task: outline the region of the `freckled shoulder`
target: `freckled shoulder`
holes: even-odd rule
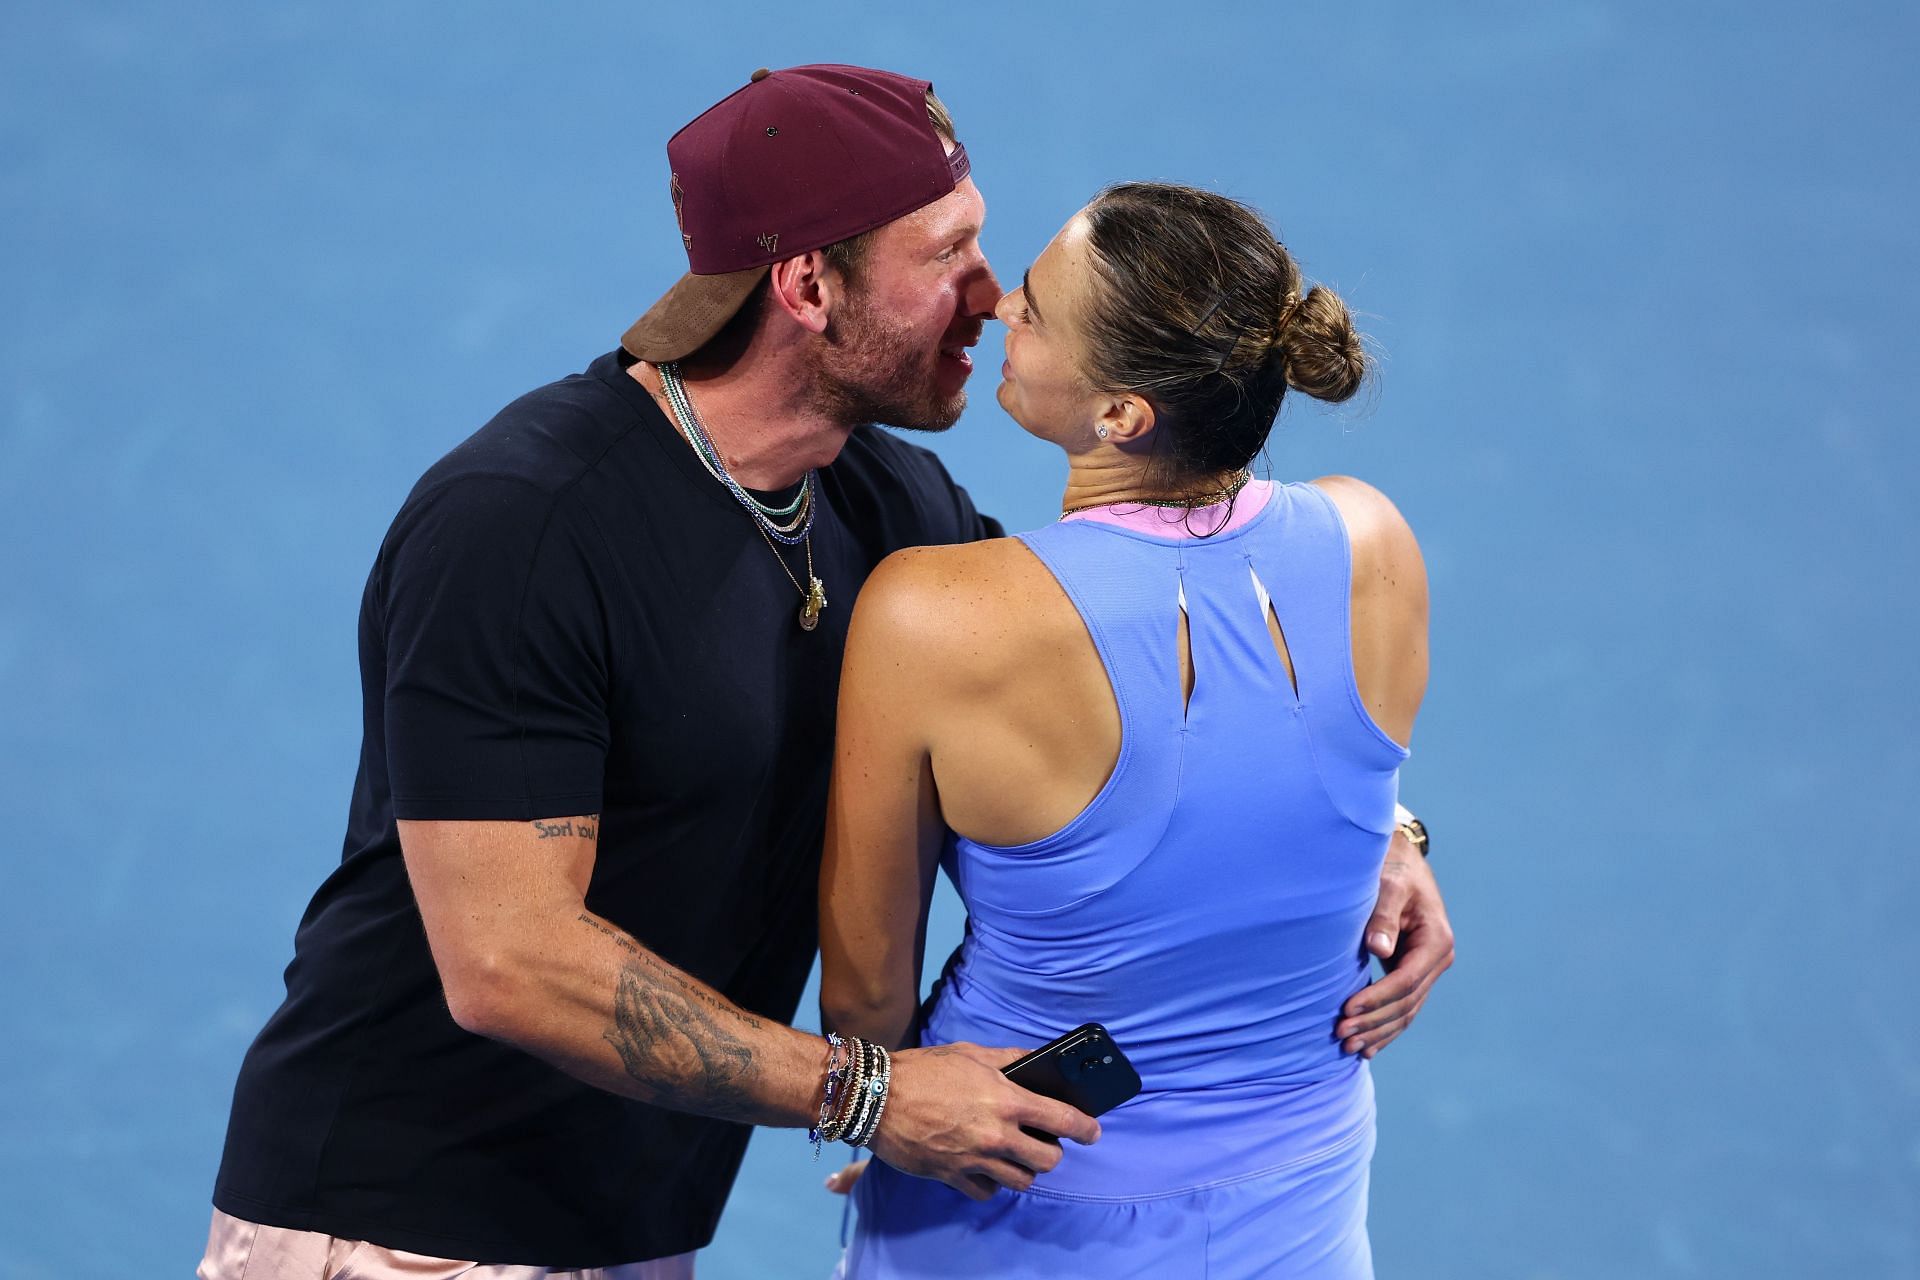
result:
[[[1379,726],[1396,741],[1407,745],[1428,680],[1428,581],[1419,546],[1406,520],[1388,498],[1374,487],[1351,477],[1329,475],[1313,482],[1333,499],[1347,527],[1352,555],[1351,606],[1352,661],[1361,696]]]
[[[1312,482],[1332,499],[1346,524],[1354,563],[1354,587],[1356,594],[1381,593],[1407,597],[1425,607],[1426,579],[1418,544],[1408,523],[1390,499],[1378,489],[1354,477],[1337,475],[1321,477]]]
[[[1039,559],[1017,538],[999,538],[960,544],[910,548],[895,552],[879,565],[863,587],[855,609],[853,645],[863,640],[906,644],[928,658],[929,675],[935,666],[961,674],[987,675],[1060,626],[1079,627],[1077,617],[1058,584]]]

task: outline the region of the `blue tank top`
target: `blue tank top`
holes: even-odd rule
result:
[[[1376,896],[1405,750],[1379,730],[1363,706],[1352,671],[1350,634],[1350,552],[1343,522],[1329,497],[1309,484],[1279,485],[1256,517],[1209,539],[1071,520],[1020,536],[1071,597],[1104,664],[1119,710],[1122,742],[1110,778],[1080,814],[1047,838],[1008,848],[951,836],[942,861],[969,911],[968,935],[935,994],[924,1041],[1034,1046],[1089,1020],[1104,1023],[1141,1073],[1143,1093],[1103,1119],[1104,1138],[1092,1148],[1073,1148],[1037,1189],[1091,1199],[1133,1199],[1219,1183],[1360,1142],[1372,1129],[1372,1088],[1364,1061],[1342,1053],[1332,1031],[1341,1005],[1368,981],[1361,934]],[[1194,684],[1183,706],[1176,626],[1187,611]],[[1298,684],[1290,681],[1265,624],[1270,607],[1283,633]]]

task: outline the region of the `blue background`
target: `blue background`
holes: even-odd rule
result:
[[[0,1184],[0,1277],[186,1275],[197,1258],[234,1069],[277,996],[295,919],[338,850],[358,740],[353,614],[378,538],[417,473],[508,399],[599,354],[681,268],[665,187],[664,138],[759,66],[843,59],[930,76],[954,111],[991,209],[986,244],[1006,279],[1102,184],[1147,176],[1212,185],[1262,206],[1315,276],[1350,299],[1385,355],[1376,395],[1341,411],[1290,404],[1270,449],[1278,474],[1359,473],[1397,497],[1424,541],[1433,580],[1435,678],[1404,792],[1431,819],[1462,956],[1416,1029],[1377,1063],[1382,1125],[1371,1222],[1384,1277],[1920,1276],[1920,1045],[1914,839],[1916,552],[1916,10],[1898,4],[1188,4],[665,6],[7,4],[0,14]],[[703,1278],[823,1275],[839,1221],[797,1134],[759,1136]],[[1017,528],[1051,516],[1063,469],[996,411],[990,330],[970,411],[936,446],[983,506]],[[933,946],[958,928],[945,898]]]

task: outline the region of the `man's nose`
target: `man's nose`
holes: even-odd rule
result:
[[[969,278],[962,296],[967,316],[984,320],[994,315],[1003,296],[1003,291],[989,264],[983,258],[977,270]]]

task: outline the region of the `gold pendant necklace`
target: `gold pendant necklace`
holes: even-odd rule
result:
[[[810,632],[816,628],[821,611],[827,606],[823,582],[812,574],[809,570],[809,588],[799,616],[799,621],[802,629]]]
[[[816,629],[821,613],[827,604],[823,581],[814,574],[810,533],[804,540],[808,581],[808,585],[803,587],[791,571],[766,531],[761,527],[761,535],[784,573],[803,599],[797,620],[803,631],[810,632]]]

